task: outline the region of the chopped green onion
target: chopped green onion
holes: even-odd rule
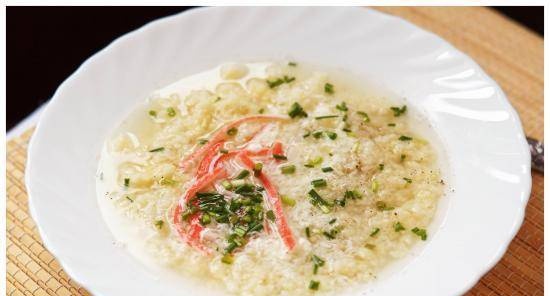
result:
[[[312,168],[317,165],[321,164],[323,162],[323,158],[320,156],[318,156],[314,158],[309,160],[306,164],[304,164],[305,167]]]
[[[266,81],[270,88],[274,88],[281,85],[285,82],[283,79],[279,78],[276,79],[271,81],[270,80],[266,80]]]
[[[404,180],[408,183],[410,183],[408,184],[412,183],[412,179],[404,177],[403,180]]]
[[[230,190],[232,189],[232,185],[231,182],[227,181],[229,180],[225,180],[221,182],[221,184],[226,190]]]
[[[313,274],[317,274],[318,268],[324,266],[325,262],[323,259],[315,255],[312,255],[312,259],[314,267],[313,270]]]
[[[255,176],[258,176],[261,172],[263,168],[263,164],[261,163],[255,163],[254,166],[253,171]]]
[[[323,172],[332,172],[333,170],[333,168],[331,167],[325,167],[321,169]]]
[[[401,163],[402,162],[406,159],[406,155],[405,154],[401,154],[400,159]]]
[[[335,132],[329,131],[325,131],[325,132],[327,135],[331,140],[335,140],[337,138],[337,134]]]
[[[372,250],[376,247],[375,246],[374,244],[367,243],[366,242],[365,247],[371,250]]]
[[[327,184],[326,180],[322,179],[317,179],[312,181],[311,180],[311,184],[316,188],[326,187],[327,185]]]
[[[384,169],[384,164],[380,164],[378,165],[379,171],[383,171]]]
[[[407,106],[405,105],[400,108],[398,107],[391,107],[390,109],[393,111],[394,117],[398,117],[402,115],[403,114],[405,114],[407,110]]]
[[[285,83],[289,83],[295,80],[295,77],[289,77],[285,75],[283,78],[283,79]]]
[[[215,101],[216,102],[220,101],[222,98],[218,96]]]
[[[218,151],[223,154],[227,154],[229,151],[226,149],[223,148]]]
[[[336,105],[336,109],[337,109],[344,112],[347,111],[348,111],[348,109],[345,102],[341,102],[343,103]]]
[[[325,92],[329,94],[333,94],[334,92],[334,87],[333,85],[329,83],[325,83],[324,90]]]
[[[294,165],[286,165],[281,167],[281,173],[284,174],[291,174],[295,173],[296,169],[296,166]]]
[[[204,212],[200,219],[200,222],[202,225],[206,225],[210,223],[211,222],[211,218],[209,214],[205,213]]]
[[[130,201],[130,202],[134,202],[134,200],[128,196],[126,196],[124,197]]]
[[[386,211],[395,209],[393,208],[395,207],[390,207],[383,201],[377,201],[376,204],[375,203],[377,209],[381,211]]]
[[[236,228],[235,226],[234,233],[237,235],[241,237],[242,237],[246,234],[247,230],[247,229],[242,226],[237,226]]]
[[[315,131],[317,132],[313,132],[312,134],[314,138],[318,139],[322,137],[323,133],[322,131]]]
[[[357,199],[361,199],[362,197],[361,193],[355,190],[347,190],[344,194],[344,198],[346,199],[350,199],[354,200]]]
[[[266,216],[270,221],[274,222],[276,218],[274,212],[271,210],[270,210],[266,212]]]
[[[250,173],[248,170],[243,170],[233,179],[237,179],[237,180],[246,178],[247,177],[251,174]]]
[[[334,224],[337,220],[338,219],[334,218],[332,219],[327,223],[331,224]]]
[[[368,236],[373,237],[380,232],[380,228],[375,228],[370,234],[370,235]]]
[[[154,224],[157,229],[161,230],[164,224],[164,221],[162,220],[156,220]]]
[[[305,233],[307,238],[310,238],[311,236],[310,228],[308,227],[305,228]]]
[[[239,180],[234,180],[230,181],[231,188],[232,187],[236,187],[246,185],[246,181],[241,179]]]
[[[411,230],[411,231],[418,236],[424,241],[427,239],[427,233],[425,229],[421,229],[417,227],[416,227]]]
[[[208,140],[204,139],[199,139],[198,142],[200,145],[204,145],[204,144],[208,143]]]
[[[283,155],[275,154],[273,154],[273,158],[277,159],[278,160],[287,160],[287,157]]]
[[[157,116],[157,112],[153,110],[150,110],[148,113],[150,116],[155,117]]]
[[[336,115],[326,115],[324,116],[319,116],[315,117],[316,120],[320,120],[325,119],[336,118],[340,116]]]
[[[341,130],[347,133],[352,133],[352,130],[348,128],[344,128]]]
[[[258,110],[258,113],[262,114],[266,111],[264,110],[266,109],[262,108]]]
[[[361,111],[357,111],[357,114],[363,117],[363,121],[366,122],[370,122],[370,119],[369,115],[365,112]]]
[[[234,261],[234,257],[230,254],[228,253],[226,254],[222,257],[221,262],[227,264],[232,264]]]
[[[320,282],[318,281],[311,280],[309,284],[309,289],[312,290],[318,290],[320,285]]]
[[[159,152],[164,150],[166,148],[162,147],[157,147],[159,148],[156,148],[148,151],[151,152]]]
[[[291,106],[291,108],[288,114],[291,118],[300,117],[307,117],[308,115],[303,109],[301,105],[296,102],[294,102]]]
[[[322,234],[330,240],[334,239],[336,238],[334,234],[331,232],[323,231]]]
[[[371,184],[371,190],[375,193],[377,192],[379,188],[379,184],[377,180],[373,180]]]
[[[281,195],[280,197],[283,204],[290,206],[294,206],[296,203],[297,202],[293,199],[285,195]]]
[[[129,178],[125,178],[124,181],[124,187],[129,187],[130,183],[130,179]]]
[[[228,134],[226,135],[232,136],[236,135],[238,131],[239,130],[235,127],[230,128],[229,131],[228,129],[226,133]]]
[[[412,140],[412,137],[410,137],[402,135],[402,136],[399,137],[399,140],[402,141],[408,141]]]
[[[164,186],[168,185],[167,186],[175,185],[176,183],[176,181],[172,179],[163,177],[162,176],[159,182],[160,185]]]
[[[405,228],[400,222],[396,222],[393,227],[395,231],[395,232],[399,232],[400,231],[405,230]]]
[[[387,126],[394,127],[397,125],[394,123],[388,123]]]
[[[167,107],[167,115],[171,117],[174,117],[176,115],[176,111],[173,107],[169,107],[168,109]]]
[[[310,202],[314,205],[319,207],[323,213],[327,213],[330,212],[329,203],[324,199],[313,189],[312,189],[307,193],[309,194],[311,198]]]
[[[306,138],[310,136],[311,135],[311,131],[309,131],[303,135],[303,138]]]
[[[288,62],[288,66],[295,67],[297,66],[297,63],[293,62]]]

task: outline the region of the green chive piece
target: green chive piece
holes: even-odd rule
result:
[[[331,167],[323,167],[321,170],[324,172],[332,172],[333,170],[333,168]]]
[[[280,195],[281,200],[283,204],[290,206],[294,206],[296,203],[297,202],[293,199],[285,195]]]
[[[237,235],[241,237],[244,237],[245,233],[246,235],[247,229],[242,226],[237,226],[236,228],[235,226],[234,233]]]
[[[318,290],[320,285],[320,282],[318,281],[311,280],[309,284],[309,289],[312,290]]]
[[[237,179],[237,180],[246,178],[247,177],[251,174],[250,173],[248,170],[243,170],[233,179]]]
[[[365,112],[361,111],[357,111],[357,114],[363,117],[363,121],[366,122],[370,122],[370,119],[369,115]]]
[[[313,274],[317,274],[318,270],[318,268],[324,266],[325,262],[323,259],[315,255],[312,255],[312,259],[314,267],[313,270]]]
[[[348,108],[345,102],[340,103],[342,104],[336,105],[336,109],[337,109],[344,112],[349,110],[348,109]]]
[[[408,184],[412,183],[412,179],[404,177],[403,180],[405,180]]]
[[[198,142],[200,145],[204,145],[204,144],[208,143],[208,140],[204,139],[199,139]]]
[[[300,117],[307,117],[308,115],[304,110],[301,105],[296,102],[294,102],[291,106],[290,110],[289,110],[288,114],[291,118]]]
[[[414,234],[415,234],[421,238],[421,240],[425,241],[427,238],[427,233],[425,229],[421,229],[417,227],[416,227],[411,230]]]
[[[229,151],[226,149],[223,148],[218,151],[223,154],[227,154]]]
[[[177,182],[174,180],[169,178],[161,177],[160,181],[159,182],[160,185],[164,186],[168,186],[175,185]]]
[[[402,162],[406,159],[406,155],[405,154],[401,154],[400,157],[400,162]]]
[[[303,135],[303,138],[306,138],[310,136],[311,134],[311,132],[309,131]]]
[[[388,123],[387,126],[391,127],[395,127],[397,125],[394,123]]]
[[[289,77],[285,75],[283,78],[283,79],[285,83],[289,83],[295,80],[295,77]]]
[[[295,67],[297,66],[297,63],[295,62],[288,62],[288,66]]]
[[[324,199],[313,189],[311,189],[308,193],[310,196],[311,197],[310,202],[314,205],[320,208],[323,213],[325,213],[325,214],[330,212],[330,207],[329,209],[330,204]]]
[[[400,231],[405,230],[405,228],[400,222],[396,222],[393,227],[395,231],[395,232],[399,232]]]
[[[380,232],[380,228],[375,228],[370,234],[370,235],[368,236],[373,237]]]
[[[365,247],[371,250],[373,250],[376,246],[373,244],[367,243],[366,242]]]
[[[226,133],[228,134],[226,135],[232,136],[236,135],[238,131],[239,130],[235,127],[230,128],[229,131],[228,129]]]
[[[322,137],[323,133],[322,131],[315,131],[317,132],[313,132],[312,134],[314,138],[318,139]]]
[[[331,140],[335,140],[337,138],[337,134],[335,132],[329,131],[325,131],[325,132],[327,135]]]
[[[264,110],[266,109],[262,108],[258,110],[258,113],[262,114],[266,111]]]
[[[246,184],[246,181],[241,179],[239,180],[234,180],[230,181],[230,183],[231,187],[235,187],[236,189],[236,187],[249,185],[250,184]],[[252,189],[249,190],[252,191]],[[248,191],[248,188],[247,189]]]
[[[383,171],[384,169],[384,164],[380,164],[378,165],[379,171]]]
[[[321,164],[323,162],[323,158],[320,156],[318,156],[314,158],[309,160],[306,164],[304,164],[305,167],[312,168],[316,166],[317,165]]]
[[[336,118],[340,116],[336,115],[326,115],[324,116],[319,116],[315,117],[316,120],[320,120],[325,119]]]
[[[278,78],[274,80],[266,80],[266,81],[270,88],[272,88],[272,89],[283,84],[286,81],[282,80],[284,79]]]
[[[400,108],[398,107],[391,107],[390,109],[393,111],[394,117],[398,117],[402,115],[403,114],[405,114],[407,110],[407,106],[405,105]]]
[[[347,190],[344,194],[344,198],[346,199],[350,199],[354,200],[357,199],[361,199],[362,197],[361,193],[355,190]]]
[[[406,136],[403,135],[399,137],[399,140],[402,141],[410,141],[414,138]]]
[[[233,186],[232,186],[231,182],[227,181],[229,180],[225,180],[221,182],[221,185],[227,190],[231,190]]]
[[[334,239],[336,238],[334,234],[331,232],[323,231],[322,234],[330,240]]]
[[[395,207],[390,207],[383,201],[377,201],[375,204],[377,209],[381,211],[387,211],[395,209],[393,208]]]
[[[379,184],[377,180],[373,180],[371,184],[371,190],[375,193],[377,192],[379,188]]]
[[[253,171],[255,176],[258,176],[261,172],[263,168],[263,164],[261,163],[255,163],[254,166]]]
[[[159,147],[151,150],[148,151],[151,152],[158,152],[163,151],[166,149],[163,147]]]
[[[157,112],[154,110],[150,110],[148,113],[150,116],[155,117],[157,116]]]
[[[326,180],[322,179],[317,179],[312,181],[311,180],[311,184],[316,188],[326,187],[327,185],[327,184]]]
[[[130,183],[130,179],[129,178],[125,178],[124,181],[124,187],[129,187]]]
[[[334,93],[334,87],[333,85],[329,83],[325,83],[324,88],[325,93],[332,94]]]
[[[271,210],[270,210],[266,212],[266,216],[270,221],[274,222],[276,218],[274,212]]]
[[[287,160],[287,157],[283,155],[275,154],[273,154],[273,158],[277,159],[278,160]]]
[[[348,128],[344,128],[341,130],[347,133],[352,133],[352,130]]]
[[[171,117],[174,117],[176,115],[176,111],[173,107],[169,107],[168,109],[167,107],[167,115]]]
[[[154,223],[155,227],[159,230],[161,230],[164,224],[164,221],[162,220],[156,220]]]
[[[281,167],[281,173],[284,174],[291,174],[295,173],[296,169],[296,166],[294,165],[286,165]]]
[[[135,201],[133,199],[128,196],[125,196],[125,198],[129,200],[129,201],[133,203]]]
[[[221,263],[222,262],[226,264],[232,264],[234,261],[234,257],[230,254],[229,253],[225,254],[221,259]]]
[[[310,228],[308,227],[305,228],[305,233],[307,238],[310,238],[311,236]]]
[[[338,219],[334,218],[332,219],[327,223],[330,224],[334,224],[337,220]]]
[[[222,98],[218,96],[215,101],[215,102],[219,102]]]

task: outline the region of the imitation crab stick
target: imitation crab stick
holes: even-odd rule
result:
[[[199,164],[196,175],[198,178],[204,175],[209,172],[209,169],[214,159],[220,157],[218,157],[220,148],[222,148],[224,143],[226,143],[224,141],[220,141],[214,145],[207,151],[206,150],[205,155],[204,157]]]
[[[282,204],[277,191],[275,187],[264,173],[260,172],[261,173],[257,176],[261,182],[265,189],[269,200],[274,208],[274,212],[276,219],[276,224],[280,235],[283,241],[289,250],[292,250],[295,246],[296,243],[291,230],[287,223],[286,219],[283,212]],[[254,162],[247,155],[247,151],[243,151],[237,155],[244,165],[250,169],[254,168]]]
[[[284,120],[288,119],[285,117],[273,115],[256,115],[254,116],[246,117],[238,119],[223,126],[215,132],[210,138],[208,142],[198,149],[193,152],[189,155],[182,159],[180,163],[180,167],[185,171],[189,169],[190,165],[199,157],[203,155],[219,142],[224,140],[228,137],[227,133],[229,130],[247,122],[263,121]]]
[[[201,177],[196,179],[180,199],[174,211],[173,221],[176,229],[181,238],[185,240],[189,245],[193,246],[202,251],[206,251],[206,248],[199,242],[199,236],[203,229],[199,222],[199,214],[197,213],[192,216],[189,231],[187,233],[182,224],[182,215],[185,204],[200,190],[210,185],[217,180],[227,176],[227,171],[223,168],[217,168],[212,173],[208,173]]]

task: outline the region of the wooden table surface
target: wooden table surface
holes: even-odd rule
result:
[[[429,31],[436,33],[470,56],[481,65],[484,70],[498,82],[519,114],[527,135],[542,140],[543,136],[543,39],[514,22],[487,8],[477,7],[376,7],[375,9],[404,18]],[[86,291],[67,276],[55,258],[43,247],[33,222],[29,215],[23,177],[27,144],[32,130],[22,136],[8,142],[7,155],[7,295],[89,295]],[[544,288],[543,283],[543,174],[533,173],[533,186],[524,224],[501,261],[477,283],[467,295],[543,295]]]

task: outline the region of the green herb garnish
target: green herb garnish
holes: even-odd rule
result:
[[[176,114],[176,110],[172,107],[168,107],[167,110],[167,115],[171,117],[174,117]]]
[[[404,177],[403,176],[403,181],[404,179],[407,183],[411,184],[409,183],[412,183],[412,179]]]
[[[379,171],[383,171],[384,169],[384,164],[380,164],[378,165]]]
[[[230,128],[229,131],[228,129],[226,133],[228,134],[226,135],[232,136],[236,135],[238,131],[239,130],[235,127]]]
[[[332,219],[327,223],[330,224],[334,224],[337,220],[338,219],[334,218]]]
[[[318,281],[311,280],[309,284],[309,289],[312,290],[318,290],[320,285],[320,282]]]
[[[204,145],[204,144],[208,143],[208,140],[204,139],[199,139],[198,142],[200,145]]]
[[[323,116],[319,116],[315,117],[316,120],[320,120],[325,119],[336,118],[340,116],[336,115],[325,115]]]
[[[345,102],[341,102],[343,103],[336,105],[336,109],[337,109],[344,112],[349,110],[348,109],[348,108]]]
[[[375,228],[370,234],[370,235],[368,236],[373,237],[380,232],[380,228]]]
[[[242,170],[234,179],[238,179],[237,180],[246,178],[247,177],[250,175],[250,171],[246,170]]]
[[[400,141],[409,141],[413,139],[412,137],[408,137],[408,136],[401,135],[399,138]]]
[[[293,174],[296,170],[296,166],[294,165],[286,165],[281,167],[281,173],[284,174]]]
[[[159,152],[165,150],[165,148],[163,147],[160,147],[156,148],[148,151],[151,152]]]
[[[398,107],[391,107],[390,109],[393,111],[394,117],[398,117],[402,115],[403,114],[405,114],[407,110],[407,106],[405,105],[400,108]]]
[[[327,213],[330,212],[330,204],[324,199],[313,189],[311,189],[308,193],[310,196],[311,197],[310,202],[314,205],[320,208],[323,213]]]
[[[255,176],[258,176],[261,172],[263,168],[263,164],[261,163],[255,163],[254,166],[253,171]]]
[[[411,231],[418,236],[424,241],[427,239],[427,233],[425,229],[421,229],[417,227],[416,227],[411,230]]]
[[[304,164],[305,167],[312,168],[317,165],[321,164],[323,162],[323,158],[320,156],[318,156],[314,158],[309,160],[306,164]]]
[[[291,105],[291,108],[288,114],[291,118],[300,117],[307,117],[308,115],[301,106],[301,105],[296,102]]]
[[[287,160],[287,157],[283,155],[275,154],[273,154],[273,158],[277,159],[278,160]]]
[[[284,82],[284,80],[280,78],[278,78],[274,80],[266,80],[266,81],[270,88],[272,88],[272,89],[283,84]]]
[[[297,63],[295,62],[288,62],[288,66],[295,67],[297,66]]]
[[[400,222],[396,222],[393,227],[395,231],[395,232],[399,232],[400,231],[405,230],[405,228]]]
[[[393,208],[395,207],[390,207],[383,201],[377,201],[375,204],[377,209],[381,211],[387,211],[395,209]]]
[[[161,230],[164,224],[164,221],[162,220],[156,220],[154,223],[155,227],[160,230]]]
[[[129,178],[125,178],[124,181],[124,187],[129,187],[130,183],[130,179]]]
[[[293,199],[285,195],[281,195],[280,197],[283,204],[290,206],[294,206],[296,203],[297,202]]]
[[[265,111],[265,109],[263,108],[259,109],[258,112],[259,114],[263,114]]]
[[[333,168],[331,167],[325,167],[321,169],[323,172],[332,172],[333,170]]]
[[[274,222],[276,218],[274,212],[271,210],[270,210],[266,212],[266,216],[269,220],[273,222],[273,220]]]
[[[397,125],[394,123],[388,123],[387,126],[391,127],[395,127]]]
[[[313,132],[312,134],[314,138],[318,139],[322,137],[323,133],[322,131],[315,131],[317,132]]]
[[[332,140],[335,140],[337,138],[337,134],[335,132],[329,131],[325,131],[326,135]]]
[[[357,114],[363,117],[363,121],[366,122],[370,122],[370,119],[369,115],[365,112],[361,111],[357,111]]]
[[[318,270],[318,268],[324,266],[325,262],[323,259],[315,255],[312,255],[313,267],[313,274],[317,274]]]
[[[150,110],[148,113],[150,116],[155,117],[157,116],[157,112],[153,110]]]
[[[324,87],[324,91],[329,94],[333,94],[334,92],[334,87],[333,85],[329,83],[325,83]]]
[[[135,201],[133,199],[128,196],[125,196],[125,198],[129,200],[129,201],[133,203]]]
[[[310,238],[311,236],[310,228],[308,227],[305,228],[305,233],[307,238]]]
[[[222,262],[226,264],[232,264],[234,261],[234,257],[230,254],[229,253],[225,254],[221,259],[221,263]]]
[[[326,180],[322,179],[317,179],[312,181],[311,180],[311,184],[316,188],[326,187],[327,185],[327,184]]]

